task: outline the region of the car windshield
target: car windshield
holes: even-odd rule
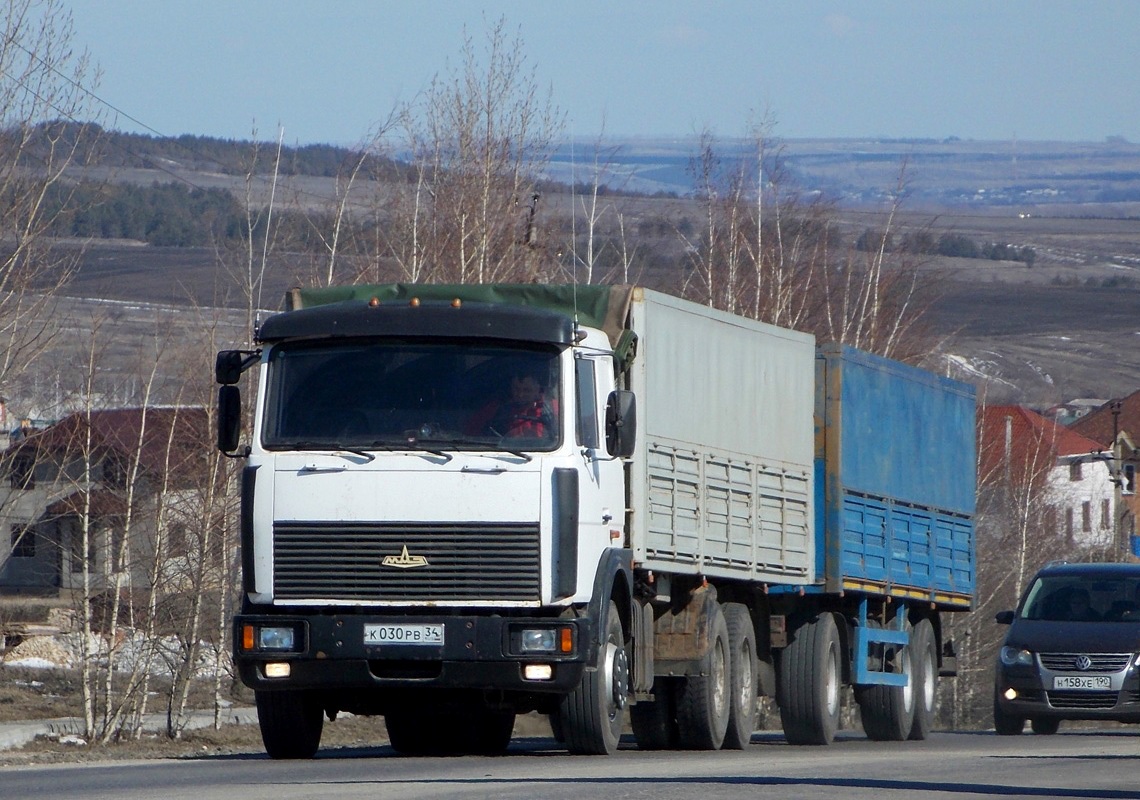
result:
[[[1032,620],[1073,621],[1125,621],[1140,622],[1140,579],[1128,577],[1060,574],[1037,577],[1028,591],[1020,611],[1020,618]]]
[[[449,342],[436,339],[427,342],[384,339],[282,344],[273,349],[268,362],[268,390],[261,441],[269,449],[313,449],[317,448],[378,449],[541,451],[556,449],[560,440],[559,353],[556,348]]]

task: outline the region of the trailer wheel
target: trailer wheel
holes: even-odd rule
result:
[[[677,695],[677,721],[679,733],[679,744],[682,748],[697,750],[719,750],[723,744],[729,723],[730,662],[727,624],[718,604],[712,603],[710,607],[708,624],[709,650],[700,662],[700,674],[686,676],[680,680]]]
[[[629,690],[629,662],[621,622],[616,604],[611,601],[602,624],[606,634],[599,648],[594,669],[586,670],[578,686],[559,703],[557,726],[565,738],[566,749],[575,754],[608,755],[616,751],[618,747]]]
[[[323,727],[323,709],[317,697],[311,692],[296,690],[277,690],[273,691],[255,690],[255,698],[259,727],[266,752],[272,759],[308,759],[313,757],[319,748]]]
[[[794,630],[790,642],[780,653],[780,671],[777,689],[777,697],[784,734],[790,745],[827,745],[833,740],[839,724],[841,671],[839,635],[833,617],[829,614],[823,614]]]
[[[933,727],[937,712],[938,673],[936,644],[933,627],[929,620],[923,619],[915,625],[911,635],[910,646],[912,651],[911,662],[913,670],[912,679],[914,687],[914,715],[911,729],[908,738],[912,740],[925,740]]]
[[[745,605],[738,603],[725,603],[722,608],[727,625],[730,669],[729,721],[723,749],[745,749],[750,742],[752,734],[756,727],[757,705],[757,660],[754,629],[750,612]]]
[[[911,646],[901,647],[888,645],[886,658],[894,661],[894,673],[906,675],[908,679],[905,686],[874,685],[861,688],[856,692],[856,699],[859,705],[863,727],[868,738],[877,741],[902,741],[908,739],[914,723],[916,701],[915,680]]]
[[[995,687],[993,707],[993,716],[995,731],[997,735],[1007,736],[1018,735],[1023,733],[1025,722],[1025,718],[1020,716],[1008,714],[1001,709],[998,696],[997,690]]]
[[[637,702],[629,708],[632,731],[640,750],[663,750],[675,748],[679,743],[679,734],[675,711],[675,688],[672,684],[673,679],[665,677],[656,677],[653,687],[654,700]]]

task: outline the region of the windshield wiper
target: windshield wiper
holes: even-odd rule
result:
[[[325,441],[299,441],[295,442],[287,442],[287,446],[298,449],[311,450],[324,450],[345,452],[365,458],[367,462],[375,461],[375,455],[359,448],[347,446],[337,443],[332,443]]]

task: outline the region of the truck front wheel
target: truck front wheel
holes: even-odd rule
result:
[[[629,691],[629,664],[622,626],[616,603],[610,601],[602,626],[605,636],[599,647],[594,669],[585,671],[578,686],[560,702],[556,724],[563,735],[568,750],[575,754],[608,755],[617,750]]]
[[[491,709],[478,704],[465,704],[454,707],[413,709],[393,711],[385,715],[385,722],[391,746],[400,754],[408,756],[500,755],[508,749],[516,718],[513,712]]]
[[[829,614],[825,613],[795,629],[787,646],[781,651],[777,696],[785,738],[791,744],[806,744],[823,745],[830,744],[838,728],[840,705],[841,662],[839,637],[834,618]]]
[[[255,697],[259,727],[267,754],[274,759],[311,759],[319,748],[323,727],[323,710],[318,699],[312,692],[296,690],[284,690],[268,691],[256,690]]]

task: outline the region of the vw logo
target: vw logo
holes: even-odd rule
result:
[[[1091,659],[1086,655],[1081,655],[1076,657],[1075,664],[1076,669],[1080,671],[1087,671],[1092,665]]]

